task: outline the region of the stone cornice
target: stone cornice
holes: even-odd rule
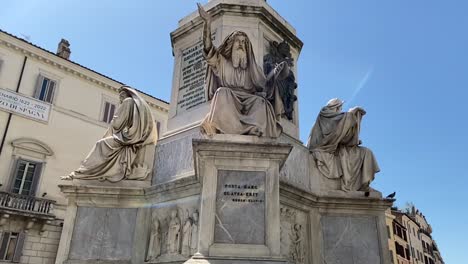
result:
[[[110,90],[117,93],[117,89],[124,84],[117,81],[91,70],[83,66],[68,60],[63,59],[41,48],[22,40],[16,38],[4,32],[0,31],[0,45],[4,46],[10,49],[23,54],[42,63],[47,64],[61,71],[74,76],[80,78],[93,84]],[[147,102],[151,107],[168,114],[168,105],[164,107],[167,103],[139,91],[143,96],[147,98]],[[160,101],[158,103],[152,102],[154,100]],[[148,100],[149,97],[152,101]]]
[[[383,199],[378,197],[365,197],[363,194],[362,197],[358,197],[351,195],[326,195],[314,193],[296,187],[285,182],[280,182],[280,196],[288,199],[314,208],[333,209],[354,209],[358,210],[362,208],[370,208],[378,210],[384,210],[392,206],[393,202],[390,200]]]
[[[221,3],[209,9],[209,12],[214,19],[224,14],[251,17],[258,17],[266,24],[275,30],[280,33],[281,37],[289,43],[294,48],[300,52],[303,46],[303,42],[287,27],[274,15],[266,8],[263,6],[251,6]],[[203,22],[198,15],[195,18],[181,26],[170,34],[171,38],[171,42],[174,47],[174,42],[177,42],[180,37],[195,31],[201,28]],[[194,16],[192,14],[187,17]]]

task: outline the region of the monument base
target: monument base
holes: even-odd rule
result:
[[[219,257],[206,257],[199,255],[195,255],[190,259],[183,263],[186,264],[233,264],[231,263],[240,264],[285,264],[289,263],[284,259],[260,258],[253,258]]]

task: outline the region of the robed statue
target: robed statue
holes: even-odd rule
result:
[[[77,179],[84,180],[95,180],[115,182],[123,180],[142,180],[146,178],[151,171],[151,167],[144,163],[145,148],[149,145],[154,145],[157,140],[157,132],[150,108],[143,98],[133,89],[127,86],[123,86],[119,88],[120,104],[116,111],[108,129],[102,139],[99,140],[77,170],[73,171],[70,175],[61,178],[65,180]]]
[[[359,107],[355,107],[346,112],[342,112],[343,101],[336,98],[330,100],[325,107],[322,108],[318,116],[315,124],[311,131],[307,145],[313,157],[318,170],[323,176],[332,179],[341,179],[341,189],[345,191],[369,191],[369,186],[375,175],[380,170],[372,151],[367,148],[360,146],[361,142],[359,138],[360,126],[362,117],[366,114],[365,110]]]
[[[275,86],[275,79],[285,78],[289,72],[289,68],[286,62],[280,63],[266,76],[256,62],[251,43],[246,33],[239,31],[232,32],[218,48],[214,47],[211,38],[211,16],[198,4],[199,13],[204,22],[203,36],[204,54],[208,66],[205,81],[207,97],[211,102],[210,111],[202,123],[202,131],[209,135],[220,133],[227,134],[253,135],[267,137],[278,137],[282,130],[278,120],[284,111],[281,99]]]

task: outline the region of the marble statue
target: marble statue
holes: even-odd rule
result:
[[[182,234],[182,243],[181,254],[185,256],[190,256],[190,252],[191,252],[190,248],[190,244],[192,239],[192,220],[190,216],[188,214],[188,216],[183,227]]]
[[[152,222],[152,226],[151,230],[147,256],[147,261],[152,261],[154,260],[161,255],[161,232],[159,219],[155,216],[153,216]]]
[[[194,255],[196,252],[197,254],[198,238],[198,218],[199,216],[198,211],[195,211],[192,215],[192,228],[191,232],[190,251],[191,255]]]
[[[180,235],[181,229],[181,223],[177,213],[177,210],[172,210],[171,213],[171,219],[169,223],[168,237],[167,240],[168,253],[171,254],[177,254],[179,253],[181,234]]]
[[[269,44],[269,53],[264,56],[263,63],[263,68],[265,75],[272,71],[277,64],[284,62],[286,62],[289,67],[293,67],[294,63],[291,52],[290,47],[288,43],[284,41],[280,43],[272,40]],[[297,97],[295,94],[295,89],[297,89],[297,85],[295,77],[293,71],[289,71],[289,73],[286,78],[280,80],[276,80],[276,84],[278,88],[279,94],[281,98],[284,109],[284,116],[289,120],[293,120],[294,106],[295,101],[297,101]]]
[[[199,13],[204,22],[203,41],[205,58],[207,62],[206,85],[207,96],[211,101],[210,111],[202,123],[202,131],[209,135],[218,133],[231,134],[252,135],[277,138],[282,130],[278,120],[284,111],[281,99],[275,85],[275,80],[285,78],[289,72],[289,68],[286,62],[282,62],[276,65],[272,71],[266,76],[256,62],[252,46],[246,33],[239,31],[232,32],[218,48],[214,47],[211,38],[211,16],[198,4]]]
[[[143,98],[133,89],[127,86],[123,86],[119,88],[120,105],[116,111],[108,129],[103,138],[99,140],[77,170],[73,171],[70,175],[61,178],[65,180],[77,179],[84,180],[95,180],[115,182],[123,180],[142,180],[146,178],[151,171],[151,166],[144,163],[144,152],[146,146],[156,144],[157,138],[157,132],[150,108]]]
[[[319,172],[324,176],[331,179],[341,179],[341,189],[344,191],[370,191],[369,186],[375,175],[380,170],[372,151],[364,147],[360,146],[361,142],[359,139],[360,125],[362,117],[366,114],[365,110],[359,107],[352,108],[347,112],[342,112],[343,101],[336,98],[330,100],[325,107],[322,108],[318,116],[315,124],[311,131],[307,145],[314,159]]]
[[[296,264],[300,264],[304,263],[303,240],[302,233],[301,234],[302,226],[299,224],[294,224],[291,229],[290,240],[291,241],[290,248],[290,258],[292,262]]]

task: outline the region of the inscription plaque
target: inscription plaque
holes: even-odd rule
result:
[[[215,231],[214,240],[215,243],[243,244],[250,244],[265,245],[265,183],[266,173],[261,171],[242,171],[218,170],[218,174],[216,200]]]
[[[181,113],[192,109],[206,102],[207,101],[205,87],[205,79],[207,64],[203,54],[203,44],[201,40],[199,40],[191,46],[182,50],[181,63],[178,92],[177,107],[177,113]],[[216,44],[216,37],[217,29],[212,32],[211,38],[214,44]]]
[[[179,90],[177,106],[177,112],[186,111],[191,109],[207,101],[206,98],[204,86],[207,63],[203,56],[203,44],[199,40],[196,44],[182,51],[181,66],[181,73],[179,81]]]

